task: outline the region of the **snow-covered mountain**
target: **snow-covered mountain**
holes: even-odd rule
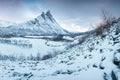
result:
[[[61,27],[56,21],[53,17],[51,13],[50,12],[50,11],[45,12],[47,13],[42,12],[42,14],[36,18],[32,20],[28,21],[25,22],[20,24],[14,25],[9,26],[5,28],[1,27],[3,28],[0,28],[0,33],[2,37],[2,35],[5,36],[3,35],[12,36],[22,36],[37,35],[56,35],[63,34],[65,35],[69,33]]]
[[[89,34],[79,38],[80,37],[75,38],[73,42],[64,50],[59,54],[55,56],[52,59],[49,54],[43,58],[45,58],[45,60],[37,61],[17,61],[13,62],[7,61],[1,61],[0,64],[0,70],[4,71],[0,74],[1,75],[0,78],[2,80],[9,80],[7,79],[16,80],[120,80],[120,20],[118,20],[118,21],[108,25],[104,26],[103,29],[102,29],[98,31],[97,30],[93,33]],[[56,54],[59,52],[55,52]]]

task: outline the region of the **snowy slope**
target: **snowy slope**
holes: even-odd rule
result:
[[[68,32],[62,28],[61,27],[56,21],[53,17],[51,13],[49,12],[51,11],[47,11],[45,14],[44,11],[41,15],[34,19],[29,21],[27,21],[23,23],[15,25],[8,26],[7,28],[0,28],[1,34],[4,35],[11,35],[15,36],[16,35],[18,36],[23,35],[21,36],[27,35],[25,36],[34,35],[53,35],[64,34],[64,35],[68,34]]]
[[[120,43],[115,44],[116,41],[119,41],[120,38],[118,37],[115,41],[112,39],[120,35],[118,31],[120,31],[120,20],[118,23],[112,26],[111,27],[110,32],[105,32],[102,34],[107,36],[103,38],[100,37],[102,36],[95,36],[95,34],[91,35],[81,44],[79,44],[74,47],[69,49],[63,53],[64,54],[59,55],[51,60],[45,61],[48,63],[47,66],[43,67],[46,69],[40,72],[44,72],[43,73],[39,75],[47,76],[42,80],[67,80],[65,79],[70,80],[112,80],[111,75],[112,70],[117,68],[117,67],[113,62],[113,58],[115,54],[118,50],[120,45]],[[50,62],[53,65],[49,65]],[[43,64],[47,65],[44,63],[43,63]],[[119,55],[118,57],[120,57]],[[119,80],[118,78],[117,80]],[[119,34],[116,34],[117,33]],[[51,66],[53,67],[50,67]],[[45,72],[46,71],[48,72]],[[118,75],[119,77],[119,74]],[[49,75],[51,76],[48,76]]]
[[[108,33],[106,30],[105,31],[104,29],[102,34],[97,36],[96,33],[94,33],[90,35],[85,38],[84,42],[81,43],[81,41],[78,37],[78,41],[74,41],[77,43],[73,43],[62,53],[51,59],[40,61],[32,61],[16,62],[4,61],[0,62],[2,64],[0,68],[3,72],[0,73],[1,75],[0,80],[42,80],[119,80],[120,78],[120,72],[119,65],[115,65],[113,62],[116,55],[117,59],[114,60],[118,60],[120,64],[120,52],[119,48],[120,44],[119,39],[120,41],[120,21],[118,21],[118,22],[110,26],[110,29]],[[117,75],[116,76],[117,79],[113,79],[113,76]]]

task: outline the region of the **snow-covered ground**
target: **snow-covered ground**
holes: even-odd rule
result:
[[[54,55],[54,51],[60,52],[64,50],[70,43],[70,42],[54,41],[49,40],[45,39],[37,39],[23,38],[17,37],[19,38],[0,38],[0,53],[4,55],[7,55],[12,54],[17,56],[20,55],[28,56],[32,54],[32,55],[36,56],[38,52],[39,54],[40,52],[41,58],[44,54],[45,55],[49,53],[53,53]]]
[[[27,60],[23,61],[12,61],[6,60],[8,61],[1,60],[0,63],[0,80],[120,80],[120,55],[119,57],[120,51],[120,41],[119,43],[120,37],[120,20],[119,22],[114,24],[115,25],[111,25],[109,32],[105,30],[103,30],[102,34],[98,35],[95,34],[97,33],[92,33],[91,35],[83,37],[84,38],[79,39],[79,37],[76,37],[74,41],[69,43],[70,42],[62,42],[48,41],[41,39],[25,39],[29,41],[29,43],[32,43],[34,49],[32,50],[28,49],[29,52],[33,52],[34,55],[34,51],[42,51],[42,53],[43,53],[49,50],[54,50],[58,47],[59,48],[58,50],[62,49],[62,53],[55,56],[55,57],[47,59],[48,60],[35,61],[31,61]],[[26,53],[22,47],[21,50],[18,50],[19,51],[23,51],[25,54],[29,54],[27,52]],[[6,51],[1,47],[0,49],[2,50]],[[8,48],[7,44],[3,44],[7,46],[6,48]],[[14,51],[13,49],[12,47],[11,48],[11,50]],[[17,37],[18,40],[22,38],[18,38]],[[9,45],[9,46],[14,46],[13,45]],[[12,39],[16,39],[16,38],[12,38]],[[17,50],[15,47],[16,51],[15,49],[16,52]],[[4,45],[2,44],[1,44],[2,46]],[[66,46],[67,48],[64,47]]]

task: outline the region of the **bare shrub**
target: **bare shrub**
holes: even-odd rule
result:
[[[0,60],[5,60],[16,61],[17,60],[16,56],[12,55],[14,54],[8,55],[4,55],[0,54]]]
[[[18,56],[18,60],[21,61],[27,60],[26,59],[26,57],[25,56],[21,54],[22,55]]]
[[[40,61],[41,60],[41,56],[39,52],[38,51],[36,58],[37,61]]]
[[[112,24],[113,26],[113,23],[115,23],[119,20],[117,18],[113,16],[108,12],[106,10],[102,10],[102,22],[97,26],[96,31],[96,35],[102,35],[100,36],[105,37],[105,35],[103,35],[103,31],[106,30],[108,33]]]
[[[105,10],[102,10],[102,15],[103,21],[103,25],[109,25],[107,24],[111,25],[112,23],[117,21],[117,18],[116,17],[111,15],[110,13]]]
[[[63,35],[58,35],[54,37],[53,40],[54,41],[59,41],[63,40]]]
[[[13,54],[7,55],[3,54],[5,55],[1,54],[0,55],[0,60],[4,60],[17,61],[24,61],[28,60],[33,61],[37,61],[49,59],[54,57],[61,53],[61,51],[55,50],[51,51],[53,52],[48,52],[47,54],[42,57],[41,56],[41,55],[38,51],[37,55],[36,55],[31,54],[28,56],[27,57],[22,54],[21,54],[17,56]]]
[[[53,50],[52,52],[48,52],[48,54],[44,55],[42,58],[42,60],[46,60],[54,57],[61,53],[63,53],[57,50]]]
[[[52,54],[47,54],[43,56],[42,60],[46,60],[52,58]]]
[[[31,53],[27,58],[27,60],[35,60],[35,58]]]

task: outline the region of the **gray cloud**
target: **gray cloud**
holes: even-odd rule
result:
[[[42,11],[51,10],[52,13],[59,23],[67,24],[71,23],[77,25],[83,24],[82,25],[82,26],[87,23],[87,24],[91,23],[95,23],[95,21],[98,22],[101,16],[101,10],[104,9],[105,9],[111,13],[116,16],[120,16],[120,9],[119,11],[120,4],[120,0],[0,0],[0,19],[6,20],[10,21],[21,22],[25,20],[28,20],[29,17],[34,17],[41,14]],[[72,24],[68,25],[70,26]]]

